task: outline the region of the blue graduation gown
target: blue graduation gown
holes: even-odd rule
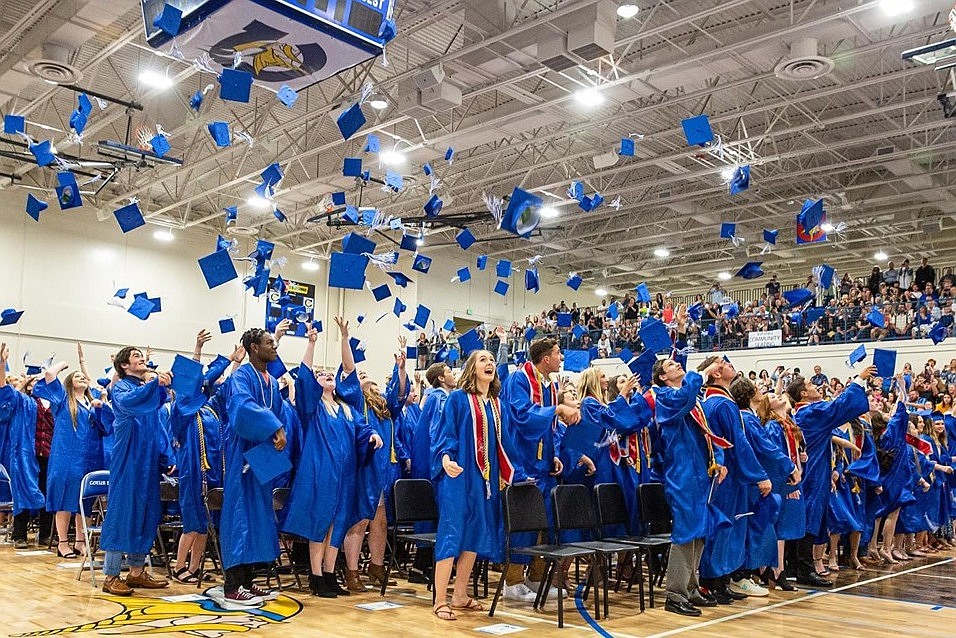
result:
[[[665,495],[673,515],[672,543],[680,545],[708,536],[707,502],[712,480],[708,473],[711,460],[706,438],[698,423],[691,417],[691,412],[698,404],[698,394],[702,386],[702,377],[694,371],[688,371],[680,388],[676,389],[665,386],[656,389],[655,416],[661,433]],[[720,466],[724,460],[723,449],[713,447],[714,461]]]
[[[833,457],[832,467],[839,477],[835,489],[831,489],[827,513],[827,527],[830,534],[845,534],[863,529],[863,522],[859,515],[861,503],[859,493],[854,491],[855,484],[852,476],[847,476],[848,459],[843,448],[833,446]],[[833,435],[849,441],[850,437],[848,432],[839,427],[834,431]]]
[[[277,381],[269,375],[267,380],[249,362],[239,367],[227,381],[227,421],[225,449],[226,469],[224,483],[224,501],[221,522],[221,546],[225,568],[256,563],[271,563],[279,554],[277,527],[273,510],[271,484],[260,484],[252,471],[244,471],[246,462],[243,456],[245,452],[271,439],[279,429],[285,427],[283,416],[283,405]]]
[[[116,382],[112,389],[114,420],[114,439],[110,467],[109,504],[102,530],[101,546],[104,550],[140,554],[148,553],[153,544],[162,512],[159,491],[160,474],[170,462],[162,456],[164,443],[159,410],[167,399],[167,392],[155,379],[147,383],[135,377],[129,376]]]
[[[757,460],[766,473],[772,484],[785,484],[788,477],[793,473],[795,466],[786,451],[780,447],[761,423],[756,414],[749,409],[741,412],[747,440]],[[747,540],[744,567],[750,569],[768,566],[777,567],[776,526],[777,520],[772,521],[774,525],[759,529],[755,516],[747,516]],[[759,490],[753,485],[748,488],[748,511],[753,511],[759,495]]]
[[[7,469],[11,480],[11,496],[15,515],[25,510],[37,510],[43,508],[44,498],[38,484],[39,467],[35,453],[35,442],[37,411],[35,400],[17,391],[11,385],[6,385],[0,389],[0,436],[6,441],[0,448],[4,450],[0,455],[0,460]],[[74,495],[74,500],[78,502],[78,488]]]
[[[824,518],[830,493],[831,458],[830,454],[831,436],[833,429],[867,412],[869,405],[864,389],[854,382],[847,385],[846,389],[833,401],[821,401],[805,404],[798,404],[794,417],[795,422],[804,434],[808,460],[804,469],[803,492],[807,505],[807,533],[819,537],[825,534]]]
[[[806,533],[806,505],[802,489],[802,482],[795,485],[787,485],[786,480],[789,475],[780,476],[768,471],[773,487],[773,493],[780,495],[781,499],[781,504],[775,527],[777,538],[783,540],[794,540],[803,538]],[[786,434],[782,425],[777,421],[771,420],[765,425],[767,437],[789,457],[789,448]]]
[[[493,423],[491,401],[485,402],[485,412],[489,418],[487,447],[490,479],[487,488],[475,458],[474,422],[471,413],[469,394],[456,389],[448,397],[443,410],[436,438],[433,442],[433,457],[439,459],[438,466],[433,468],[433,480],[437,485],[439,519],[435,557],[436,561],[458,556],[462,551],[472,551],[494,562],[504,562],[504,533],[502,504],[500,492],[500,470],[497,451],[498,440]],[[508,412],[502,403],[501,416],[502,444],[515,467],[515,481],[524,480],[524,472],[515,461],[516,452],[512,437]],[[439,460],[446,454],[464,469],[456,479],[446,475]]]
[[[95,410],[78,403],[76,424],[74,425],[69,409],[66,391],[58,378],[51,383],[41,380],[35,384],[34,395],[49,401],[54,420],[54,430],[47,473],[46,508],[51,511],[79,512],[79,491],[83,476],[88,473],[106,468],[102,438],[105,433]]]
[[[932,529],[933,524],[926,516],[932,490],[934,464],[929,457],[919,452],[913,447],[908,444],[904,454],[907,458],[910,469],[910,482],[914,500],[902,507],[899,515],[897,533],[916,533]],[[930,489],[926,491],[918,484],[920,478],[930,483]]]
[[[412,477],[432,479],[433,469],[436,465],[441,466],[441,459],[433,457],[434,449],[433,442],[437,439],[441,425],[441,414],[450,393],[441,388],[430,388],[425,391],[425,400],[421,417],[413,436],[412,465]]]
[[[714,433],[732,443],[733,447],[724,450],[724,458],[728,471],[726,480],[715,487],[712,502],[733,523],[717,530],[707,539],[700,564],[700,575],[704,578],[715,578],[729,574],[744,565],[748,524],[748,517],[743,515],[751,511],[751,487],[760,481],[768,479],[767,472],[761,467],[746,435],[741,411],[725,390],[711,386],[703,403],[709,426]]]
[[[417,429],[422,413],[422,408],[416,403],[406,404],[401,409],[396,420],[398,421],[397,429],[402,448],[406,451],[413,466],[414,460],[415,455],[414,446],[414,436]],[[412,470],[402,467],[402,476],[410,478]]]
[[[397,431],[399,425],[395,419],[407,395],[408,387],[404,396],[399,396],[398,370],[396,366],[383,396],[389,409],[389,417],[381,418],[367,406],[356,370],[343,379],[340,366],[336,391],[349,406],[363,416],[368,425],[382,438],[383,446],[377,450],[363,446],[359,448],[356,484],[356,500],[352,524],[362,520],[374,518],[380,499],[384,496],[389,516],[391,518],[392,485],[401,477],[401,469],[409,457],[403,446]]]
[[[858,491],[855,502],[857,518],[862,521],[861,545],[868,544],[875,526],[875,508],[876,488],[880,486],[880,472],[878,459],[876,453],[876,444],[873,438],[871,424],[863,418],[858,420],[863,429],[863,435],[855,437],[855,442],[862,452],[860,457],[848,466],[846,472],[852,476]]]
[[[908,425],[908,414],[904,403],[899,402],[893,415],[887,425],[886,429],[877,442],[879,453],[893,457],[885,469],[881,464],[880,479],[883,490],[874,500],[873,520],[885,516],[915,500],[913,493],[913,479],[911,473],[912,456],[905,437]]]
[[[354,497],[356,448],[367,444],[373,432],[360,413],[340,404],[336,413],[332,413],[322,400],[323,389],[318,383],[309,367],[302,363],[296,381],[296,409],[304,428],[302,453],[293,479],[282,530],[318,543],[323,541],[332,526],[334,536],[343,539],[351,520]],[[340,542],[331,546],[340,547]]]

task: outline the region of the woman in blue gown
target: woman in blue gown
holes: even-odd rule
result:
[[[314,327],[307,332],[308,341],[296,379],[296,410],[304,427],[304,437],[300,459],[292,483],[282,531],[308,539],[311,570],[310,589],[313,595],[328,598],[349,594],[348,590],[341,588],[334,573],[339,548],[350,518],[354,496],[355,449],[371,445],[377,450],[382,447],[382,439],[367,424],[360,413],[352,409],[336,394],[336,373],[329,371],[313,372],[314,351],[318,333]],[[342,339],[343,353],[350,350],[346,332]],[[337,529],[341,531],[335,543],[333,538]]]
[[[827,526],[829,534],[829,554],[828,569],[833,572],[841,570],[838,564],[838,548],[841,536],[847,535],[849,539],[851,562],[855,568],[860,566],[857,555],[864,523],[862,508],[862,486],[857,478],[848,472],[851,462],[862,456],[862,451],[851,439],[851,427],[849,422],[835,430],[833,435],[831,465],[834,479],[827,510]],[[818,571],[823,571],[822,559],[817,566]]]
[[[445,402],[436,436],[432,443],[432,479],[436,483],[439,517],[436,547],[435,591],[438,592],[433,612],[440,620],[457,620],[454,610],[483,611],[484,607],[467,595],[469,577],[478,554],[494,562],[504,562],[504,533],[501,491],[506,485],[524,480],[526,472],[514,463],[517,458],[508,415],[500,402],[501,383],[498,376],[495,355],[483,349],[471,353],[464,366],[458,385]],[[452,569],[457,564],[458,575],[450,604],[446,597]]]
[[[54,512],[58,543],[57,552],[59,556],[85,555],[81,533],[84,523],[79,514],[79,491],[83,476],[90,472],[106,469],[102,437],[109,433],[101,424],[98,412],[103,403],[93,398],[89,388],[89,381],[83,373],[78,371],[69,374],[63,383],[56,377],[68,367],[64,361],[46,370],[44,378],[35,385],[34,395],[49,401],[55,424],[47,475],[47,509]],[[71,515],[76,518],[77,542],[71,550],[68,539]]]
[[[9,352],[5,343],[0,343],[0,463],[9,471],[11,483],[11,495],[0,495],[2,499],[10,498],[13,502],[13,511],[14,515],[27,510],[37,510],[43,507],[45,500],[38,482],[39,466],[35,452],[35,443],[37,412],[37,403],[29,396],[18,391],[13,384],[7,384],[6,368]]]

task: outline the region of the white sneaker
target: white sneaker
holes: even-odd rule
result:
[[[765,597],[769,595],[769,590],[755,583],[749,579],[742,579],[738,581],[731,581],[728,586],[728,589],[732,592],[746,595],[750,597]]]
[[[536,592],[530,589],[523,583],[519,583],[514,585],[505,585],[504,590],[504,599],[525,602],[534,602],[536,598]]]
[[[525,586],[536,594],[540,587],[540,582],[525,580]],[[548,595],[548,600],[556,600],[558,593],[557,588],[552,586],[549,590]],[[568,594],[567,590],[562,589],[562,597],[567,598]]]

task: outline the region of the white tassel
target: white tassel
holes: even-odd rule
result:
[[[482,198],[486,207],[496,221],[499,227],[503,218],[504,204],[504,200],[501,198],[493,194],[489,194],[482,192]]]
[[[376,266],[383,270],[388,270],[397,263],[399,257],[398,253],[393,251],[377,255],[370,253],[361,253],[365,256]]]
[[[609,207],[611,207],[618,211],[622,208],[623,204],[620,194],[616,198],[609,203]]]
[[[241,64],[243,60],[242,52],[235,50],[233,58],[233,69],[237,69]]]
[[[434,172],[430,177],[430,181],[429,194],[433,194],[441,185],[441,181]]]
[[[250,147],[254,146],[255,142],[252,136],[246,132],[242,131],[233,131],[234,138],[238,141],[246,142]]]
[[[536,255],[528,259],[528,264],[529,262],[530,267],[534,267],[543,259],[543,255]]]

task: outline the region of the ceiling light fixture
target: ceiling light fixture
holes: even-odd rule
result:
[[[404,164],[406,160],[406,158],[404,154],[394,149],[383,151],[379,154],[379,158],[382,163],[392,166]]]
[[[595,294],[600,297],[604,297],[607,296],[608,292],[606,289],[600,287],[595,289]]]
[[[546,205],[539,208],[539,213],[542,218],[553,218],[558,217],[559,213],[558,209],[553,206]]]
[[[883,11],[886,15],[892,17],[914,10],[914,3],[910,0],[882,0],[880,4]]]
[[[636,16],[640,10],[639,6],[630,2],[624,2],[617,7],[617,15],[623,19],[630,19]]]
[[[156,240],[165,242],[169,242],[174,240],[174,236],[170,228],[161,229],[154,231],[153,236]]]
[[[388,103],[383,97],[379,96],[373,96],[368,102],[371,108],[378,110],[383,110],[388,107]]]
[[[663,247],[661,247],[654,250],[654,255],[659,258],[665,258],[670,256],[670,251]]]
[[[308,271],[319,271],[319,264],[314,261],[314,258],[310,258],[309,260],[301,264],[302,269]]]
[[[262,209],[269,208],[273,206],[273,202],[257,194],[253,194],[247,198],[246,203],[251,206]]]
[[[878,261],[887,261],[888,257],[888,255],[884,252],[881,250],[874,254],[873,258]]]
[[[724,271],[725,272],[720,272],[718,275],[718,279],[725,281],[732,279],[732,275],[728,272]]]
[[[151,88],[160,90],[164,90],[173,86],[174,84],[173,80],[166,74],[150,69],[145,69],[139,75],[139,81]]]
[[[574,93],[575,100],[581,105],[587,107],[595,107],[599,106],[605,102],[605,97],[597,88],[591,87],[580,89]]]

